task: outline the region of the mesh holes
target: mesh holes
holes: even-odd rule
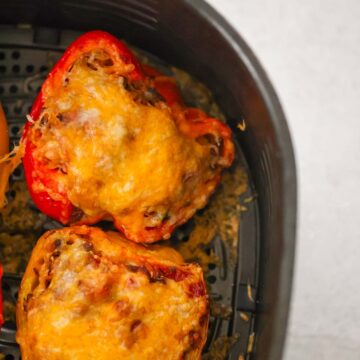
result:
[[[21,167],[17,167],[19,168],[16,168],[12,175],[12,179],[16,181],[18,180],[22,180],[23,178],[23,168]]]
[[[18,74],[20,71],[20,67],[17,63],[16,65],[13,65],[12,70],[12,71],[14,74]]]
[[[210,270],[214,270],[216,268],[216,264],[212,263],[209,263],[208,266],[209,271]]]
[[[11,137],[18,137],[19,135],[20,127],[17,125],[10,125],[9,128],[9,132]]]
[[[18,90],[19,90],[17,85],[13,84],[11,86],[10,84],[9,90],[11,94],[14,94],[18,92]]]
[[[20,52],[18,50],[14,50],[16,51],[13,51],[11,55],[12,59],[16,60],[20,58]]]
[[[26,72],[29,73],[33,73],[34,71],[34,66],[30,64],[29,63],[26,67]]]

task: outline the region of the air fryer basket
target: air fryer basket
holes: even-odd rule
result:
[[[210,276],[217,280],[211,296],[231,305],[234,311],[229,319],[212,318],[207,347],[221,336],[241,333],[240,337],[230,349],[229,359],[238,359],[240,354],[245,354],[249,340],[256,333],[254,351],[245,358],[265,360],[277,360],[281,358],[287,320],[294,256],[296,209],[296,177],[292,147],[285,119],[276,96],[266,76],[251,51],[225,20],[201,0],[112,0],[81,0],[77,1],[63,0],[12,0],[1,5],[0,22],[0,97],[6,108],[10,133],[14,140],[41,82],[39,78],[32,79],[31,87],[24,87],[24,81],[37,69],[45,72],[49,54],[55,57],[82,31],[97,29],[106,30],[169,63],[184,69],[203,82],[210,88],[225,114],[240,147],[239,154],[242,162],[246,162],[251,179],[250,193],[255,189],[257,197],[243,214],[239,232],[238,261],[234,269],[227,268],[227,254],[223,249],[219,240],[214,242],[215,252],[222,256],[223,268],[210,270]],[[0,337],[0,351],[6,354],[6,359],[19,359],[19,353],[14,341],[14,324],[5,324]],[[4,276],[3,290],[5,298],[15,300],[20,277],[8,274]],[[242,118],[246,122],[246,132],[239,132],[236,126]],[[252,304],[247,295],[249,285],[257,302]],[[239,316],[242,311],[250,316],[250,322],[243,322]],[[22,174],[18,171],[14,176],[14,180],[22,178]],[[57,226],[48,222],[47,227]]]

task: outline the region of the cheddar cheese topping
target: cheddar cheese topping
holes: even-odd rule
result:
[[[197,139],[185,135],[179,128],[177,115],[164,103],[149,83],[129,83],[126,77],[126,69],[114,64],[103,50],[82,55],[64,76],[63,85],[44,95],[45,101],[40,118],[31,129],[32,142],[37,146],[33,154],[50,168],[59,169],[64,176],[59,176],[59,185],[74,206],[78,207],[88,216],[96,216],[100,214],[108,214],[121,224],[130,234],[138,234],[144,229],[156,228],[166,221],[171,225],[183,222],[199,208],[203,207],[217,183],[212,180],[218,176],[220,169],[214,170],[218,154],[207,138]]]
[[[166,360],[199,359],[206,337],[208,321],[208,303],[201,268],[197,265],[183,263],[180,255],[174,250],[169,248],[151,247],[146,248],[127,241],[115,233],[105,233],[99,229],[82,226],[48,232],[39,241],[34,250],[22,282],[17,310],[18,339],[24,360],[46,359],[53,360],[152,359]]]

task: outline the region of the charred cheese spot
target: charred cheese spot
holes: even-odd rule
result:
[[[174,250],[163,248],[158,252],[159,247],[147,248],[130,243],[116,233],[105,233],[100,230],[83,226],[59,230],[49,236],[44,235],[36,245],[21,285],[17,310],[18,339],[24,360],[53,360],[61,358],[65,360],[112,359],[179,359],[186,352],[186,359],[199,359],[206,337],[208,322],[208,300],[206,294],[195,297],[188,294],[189,284],[204,282],[201,269],[196,265],[182,263],[179,256],[174,263]],[[152,281],[154,276],[161,277],[162,281]],[[36,287],[31,286],[35,278],[38,283]],[[32,271],[36,264],[37,274]]]
[[[31,131],[32,140],[36,147],[33,154],[48,167],[59,171],[58,183],[62,193],[66,193],[72,204],[83,211],[86,216],[96,216],[100,214],[110,214],[127,232],[135,240],[144,229],[149,230],[159,227],[165,222],[171,226],[183,222],[193,214],[196,209],[203,207],[216,185],[214,178],[219,175],[221,168],[216,168],[219,157],[219,150],[213,139],[205,138],[198,141],[184,134],[177,125],[177,116],[156,94],[150,83],[130,83],[104,52],[98,51],[79,58],[66,75],[66,85],[58,87],[52,93],[44,93],[45,101],[40,121],[36,122]],[[70,222],[78,221],[82,217],[77,213]],[[35,191],[44,191],[40,185]],[[58,199],[55,194],[51,192],[51,196]]]

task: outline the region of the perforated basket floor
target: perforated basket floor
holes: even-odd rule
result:
[[[257,273],[258,257],[257,207],[256,200],[246,203],[246,211],[242,212],[240,226],[238,230],[239,238],[236,261],[231,261],[229,248],[217,234],[205,251],[213,251],[219,259],[219,265],[209,263],[207,277],[213,309],[209,329],[208,339],[204,352],[204,357],[210,359],[250,359],[254,335],[256,303]],[[49,69],[58,58],[66,47],[79,33],[68,31],[53,31],[49,29],[41,29],[5,27],[0,29],[0,100],[3,106],[7,117],[12,146],[18,141],[20,129],[23,125],[33,101]],[[0,352],[4,354],[6,360],[21,358],[15,339],[16,326],[13,321],[7,321],[1,330],[0,337]],[[15,304],[19,285],[21,280],[21,274],[13,274],[5,273],[2,285],[4,300]],[[193,225],[191,221],[176,232],[173,241],[177,242],[186,241]],[[39,233],[62,226],[52,220],[48,219]],[[238,145],[237,150],[237,165],[246,170],[245,160]],[[14,173],[11,181],[23,181],[23,170],[20,166]],[[248,191],[242,195],[242,199],[255,198],[250,184]],[[227,353],[228,343],[232,344]]]

